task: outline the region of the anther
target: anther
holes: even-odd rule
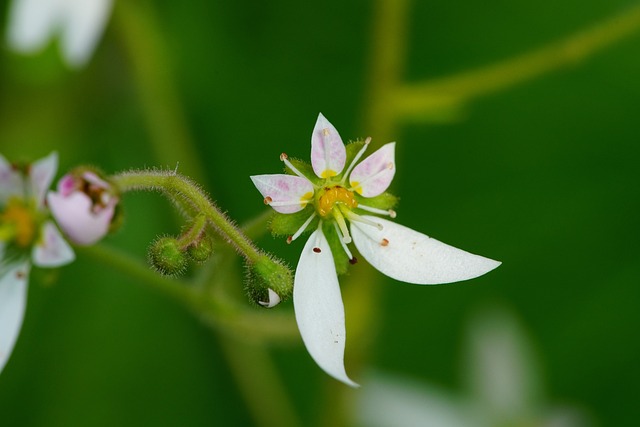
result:
[[[389,245],[389,240],[385,238],[384,237],[380,243],[381,246],[385,247]]]
[[[281,161],[286,161],[284,160],[288,159],[288,155],[285,153],[281,153],[280,158]]]
[[[358,261],[359,260],[355,257],[351,257],[353,258],[349,259],[349,263],[352,265],[355,265]]]
[[[322,131],[323,136],[329,136],[330,134],[330,130],[328,128],[324,128]]]
[[[268,196],[264,198],[264,201],[263,199],[265,205],[269,205],[269,204],[274,201],[273,200],[270,196]]]
[[[293,237],[292,236],[288,236],[286,240],[287,245],[288,244],[291,244],[293,240]]]
[[[321,249],[318,247],[314,247],[313,250],[314,253],[321,253]]]
[[[396,214],[397,215],[395,211],[390,209],[389,209],[388,213],[391,218],[396,218]]]

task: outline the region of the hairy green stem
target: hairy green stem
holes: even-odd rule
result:
[[[122,192],[137,190],[147,190],[163,192],[173,200],[179,200],[194,211],[204,215],[211,224],[219,233],[228,242],[242,255],[251,262],[256,262],[264,256],[235,224],[221,211],[217,208],[209,198],[199,187],[186,177],[172,172],[152,171],[130,171],[112,177],[113,181]]]

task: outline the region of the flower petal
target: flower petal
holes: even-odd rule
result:
[[[313,169],[316,175],[321,178],[328,178],[340,174],[345,166],[346,158],[346,149],[338,132],[332,124],[321,114],[319,114],[312,134],[311,145],[311,161]]]
[[[84,65],[89,59],[95,48],[103,31],[110,14],[112,6],[112,0],[84,0],[80,1],[66,2],[66,9],[62,18],[63,25],[62,40],[62,46],[63,54],[69,65],[73,67],[79,67]]]
[[[356,192],[365,197],[374,197],[383,193],[389,186],[395,174],[395,142],[391,142],[383,146],[360,163],[354,168],[349,178],[350,184]]]
[[[75,259],[75,255],[69,244],[64,240],[54,223],[48,220],[43,227],[41,241],[33,248],[32,255],[34,264],[41,267],[55,267],[70,263]]]
[[[14,170],[11,164],[0,154],[0,203],[4,203],[12,196],[22,196],[24,192],[22,176],[18,172]]]
[[[27,287],[29,268],[28,262],[21,262],[10,266],[5,270],[0,278],[0,371],[1,373],[10,356],[21,328],[26,307]]]
[[[52,152],[49,156],[41,159],[32,164],[29,173],[29,179],[31,187],[31,191],[33,196],[41,207],[44,203],[44,201],[46,192],[50,187],[58,167],[58,156],[56,152]]]
[[[8,28],[8,41],[11,48],[17,51],[25,53],[33,53],[43,48],[51,37],[58,23],[60,3],[58,1],[26,0],[13,0],[9,11]]]
[[[382,230],[370,225],[355,222],[351,222],[351,233],[355,245],[365,259],[385,275],[400,281],[416,284],[437,284],[448,283],[471,279],[484,274],[498,267],[502,263],[458,249],[406,227],[378,217],[368,216],[362,217],[382,225]]]
[[[47,196],[48,205],[53,215],[60,227],[68,238],[74,243],[82,245],[89,245],[94,243],[102,238],[108,233],[115,210],[117,199],[113,198],[108,205],[96,211],[92,210],[92,202],[87,194],[80,192],[75,192],[65,197],[59,193],[50,191]]]
[[[333,258],[328,242],[320,230],[316,230],[310,237],[305,245],[297,267],[294,281],[293,298],[296,320],[303,340],[308,351],[317,364],[326,372],[333,377],[351,386],[358,385],[349,379],[344,369],[344,351],[346,338],[344,308]]]
[[[250,177],[253,183],[265,199],[265,203],[271,206],[278,212],[286,214],[297,212],[305,208],[308,201],[312,199],[314,191],[313,185],[309,180],[297,176],[282,174],[273,174],[269,175],[258,175]]]

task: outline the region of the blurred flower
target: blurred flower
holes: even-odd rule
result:
[[[359,396],[357,415],[361,425],[368,427],[485,427],[508,426],[551,427],[586,427],[592,424],[581,411],[570,407],[554,407],[545,402],[536,358],[525,333],[512,316],[502,310],[484,311],[472,320],[467,339],[467,356],[464,374],[470,392],[464,396],[457,396],[447,393],[432,386],[396,376],[376,373],[370,376],[365,389]]]
[[[313,221],[317,221],[316,228],[305,245],[296,270],[293,293],[296,320],[307,349],[318,365],[333,377],[352,386],[357,385],[346,376],[344,365],[345,331],[345,319],[334,257],[347,257],[352,264],[357,261],[347,246],[352,241],[365,259],[385,275],[400,281],[417,284],[436,284],[453,282],[475,278],[497,267],[499,262],[460,250],[393,222],[366,213],[395,217],[395,212],[391,208],[396,198],[385,193],[395,174],[394,142],[388,143],[359,163],[369,144],[369,140],[345,146],[336,128],[320,113],[313,131],[311,143],[311,167],[300,161],[291,162],[285,153],[280,158],[294,175],[280,174],[251,176],[253,183],[264,197],[264,201],[280,214],[294,215],[307,210],[308,216],[291,216],[304,221],[287,242],[294,240],[310,226]],[[332,247],[329,239],[339,242]],[[350,222],[350,232],[345,220]]]
[[[22,324],[26,304],[28,279],[31,263],[41,267],[55,267],[74,261],[74,253],[62,237],[54,224],[47,219],[44,203],[44,196],[51,183],[57,168],[57,155],[54,153],[20,170],[14,167],[0,154],[0,373],[4,367],[12,351]]]
[[[85,65],[95,48],[104,29],[112,7],[112,0],[13,0],[9,11],[8,34],[8,41],[11,48],[17,51],[25,53],[33,53],[42,49],[56,34],[60,35],[62,54],[68,65],[75,68]]]
[[[119,199],[112,185],[101,178],[93,171],[85,170],[76,174],[70,173],[61,178],[57,186],[57,192],[49,191],[47,201],[52,214],[63,231],[72,242],[82,245],[89,245],[96,242],[106,235],[110,228]]]

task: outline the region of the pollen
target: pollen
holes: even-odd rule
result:
[[[335,186],[333,187],[325,188],[323,193],[318,200],[317,208],[318,214],[322,217],[328,216],[332,211],[336,203],[340,203],[351,209],[356,208],[358,205],[353,192],[346,189],[340,186]]]
[[[8,227],[11,231],[11,235],[12,239],[19,247],[26,248],[35,240],[36,234],[36,220],[34,217],[34,212],[26,205],[21,201],[13,198],[9,202],[4,212],[0,216],[0,224],[3,228]]]

